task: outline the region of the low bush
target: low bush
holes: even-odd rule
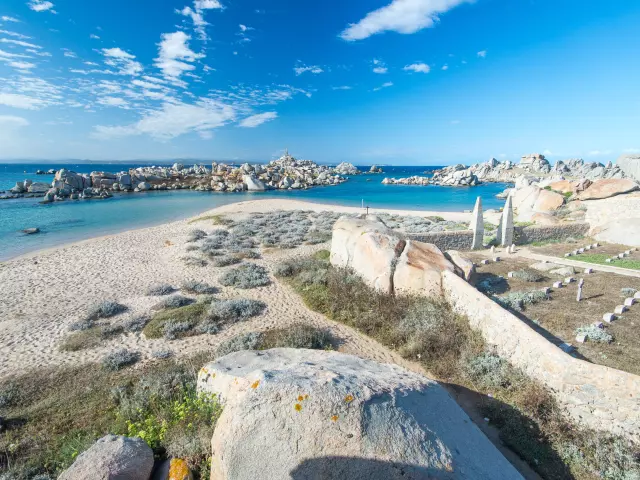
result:
[[[243,289],[250,289],[270,284],[270,280],[266,269],[263,267],[253,263],[248,263],[228,271],[220,277],[220,283],[225,286],[231,286]]]
[[[186,266],[191,267],[203,267],[207,265],[208,264],[206,260],[196,257],[190,256],[186,256],[188,257],[182,257],[182,260]]]
[[[235,256],[224,255],[222,256],[218,256],[213,258],[211,262],[215,267],[224,267],[241,263],[242,259]]]
[[[160,359],[167,359],[173,357],[174,353],[170,350],[156,350],[151,352],[151,354],[153,358]]]
[[[527,305],[531,305],[545,300],[549,300],[551,296],[540,290],[533,290],[535,291],[521,292],[512,292],[500,297],[492,297],[494,301],[495,301],[505,308],[516,311],[521,311],[525,310]]]
[[[209,304],[206,300],[202,302],[194,303],[180,307],[161,311],[155,314],[143,330],[145,337],[151,339],[164,337],[165,332],[165,324],[169,321],[179,323],[184,322],[196,325],[206,318],[206,314]]]
[[[104,301],[91,307],[88,312],[86,316],[87,320],[95,320],[112,317],[127,310],[127,307],[123,305],[113,301]]]
[[[258,345],[258,349],[262,350],[274,348],[303,348],[308,349],[327,350],[332,348],[332,338],[330,334],[327,330],[318,328],[303,324],[296,324],[286,327],[269,330],[263,333]]]
[[[199,295],[206,295],[213,294],[217,293],[218,289],[206,283],[193,280],[189,280],[182,283],[181,290],[187,293]]]
[[[599,343],[609,343],[613,342],[614,338],[612,335],[605,330],[594,325],[587,325],[576,328],[575,335],[586,335],[587,339]]]
[[[157,284],[152,286],[147,290],[146,295],[151,296],[161,296],[170,294],[174,292],[175,290],[173,286],[169,284]]]
[[[163,332],[164,338],[170,340],[174,340],[183,336],[188,332],[195,326],[195,322],[193,320],[189,321],[177,321],[173,319],[165,321],[163,328]]]
[[[250,332],[248,333],[240,334],[224,341],[220,344],[216,351],[216,356],[221,357],[234,352],[245,350],[257,350],[261,342],[262,334],[258,332]]]
[[[531,270],[522,269],[512,272],[512,276],[513,278],[528,282],[537,282],[542,281],[545,277],[539,273]]]
[[[170,309],[177,308],[194,303],[193,299],[178,294],[166,298],[156,305],[155,304],[154,309]]]
[[[105,356],[102,361],[102,364],[105,369],[112,371],[116,371],[137,363],[140,358],[139,352],[132,351],[125,349],[121,349],[110,353]]]
[[[60,346],[60,350],[72,352],[95,347],[100,345],[105,341],[110,339],[123,332],[124,328],[119,325],[99,325],[88,329],[77,331],[67,335]]]
[[[235,299],[229,300],[214,301],[210,306],[208,312],[209,316],[217,320],[221,323],[234,323],[240,321],[259,315],[266,309],[267,305],[263,302],[257,300],[245,299]]]
[[[625,298],[634,296],[637,291],[637,290],[633,288],[626,287],[621,289],[620,291],[621,297],[625,297]]]
[[[190,232],[189,233],[186,241],[189,243],[195,242],[207,237],[207,233],[204,231],[200,229],[195,229]]]
[[[123,327],[125,331],[130,332],[138,332],[142,331],[147,324],[151,318],[145,315],[141,315],[132,318],[123,323]]]

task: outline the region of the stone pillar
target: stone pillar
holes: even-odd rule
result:
[[[510,194],[507,198],[505,206],[501,217],[499,234],[500,242],[502,246],[509,246],[513,244],[513,236],[514,232],[513,217],[512,198]]]
[[[472,218],[470,225],[470,228],[473,232],[473,238],[471,248],[472,250],[483,249],[484,225],[482,203],[481,197],[477,197],[477,200],[473,211]]]

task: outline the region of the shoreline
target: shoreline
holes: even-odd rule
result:
[[[208,208],[195,215],[185,217],[178,220],[155,222],[135,228],[124,228],[111,233],[95,235],[78,240],[66,241],[42,248],[38,248],[15,255],[0,258],[0,266],[12,261],[30,259],[35,256],[47,254],[60,249],[74,247],[102,239],[106,239],[130,232],[137,232],[147,229],[163,227],[190,221],[205,215],[236,213],[247,214],[251,213],[278,210],[297,210],[330,211],[346,213],[364,213],[363,207],[354,207],[337,204],[315,202],[307,200],[296,200],[288,198],[279,199],[275,198],[268,198],[259,200],[244,200],[212,208]],[[374,208],[369,207],[369,214],[387,213],[405,216],[409,215],[425,217],[430,216],[440,216],[448,220],[459,221],[470,221],[471,213],[451,211],[434,211],[403,209]],[[485,212],[485,217],[493,214]]]

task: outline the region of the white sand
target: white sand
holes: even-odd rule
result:
[[[392,362],[418,369],[376,342],[343,325],[337,323],[309,310],[295,293],[277,280],[268,286],[249,290],[221,287],[217,280],[219,275],[231,267],[187,267],[180,259],[185,253],[187,233],[195,227],[210,230],[217,228],[208,221],[201,221],[191,225],[185,220],[153,227],[135,230],[32,253],[0,264],[0,377],[40,367],[98,361],[108,352],[124,347],[141,352],[145,362],[151,359],[151,351],[171,349],[178,356],[215,348],[221,341],[241,333],[285,326],[299,322],[326,328],[340,341],[339,350],[382,362]],[[221,288],[218,298],[252,298],[267,302],[268,310],[259,317],[230,327],[215,335],[202,335],[171,341],[162,339],[148,340],[138,333],[122,334],[99,347],[72,352],[61,352],[59,346],[67,334],[69,325],[83,318],[90,306],[104,300],[115,300],[129,307],[128,311],[111,320],[115,323],[137,315],[150,313],[150,309],[162,297],[147,297],[144,292],[153,284],[168,283],[178,287],[186,278],[202,281]],[[288,200],[257,200],[228,205],[203,213],[197,217],[223,213],[230,218],[252,212],[282,209],[297,209],[325,211],[363,212],[358,208],[324,205]],[[255,262],[270,269],[282,259],[297,255],[305,255],[322,248],[327,248],[326,244],[268,253]],[[470,214],[451,212],[372,210],[371,213],[384,212],[425,216],[438,215],[450,220],[469,221]]]

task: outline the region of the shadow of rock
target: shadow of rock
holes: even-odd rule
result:
[[[483,293],[489,295],[493,294],[494,295],[506,293],[510,288],[507,279],[501,276],[486,272],[476,272],[475,283],[476,288]]]

